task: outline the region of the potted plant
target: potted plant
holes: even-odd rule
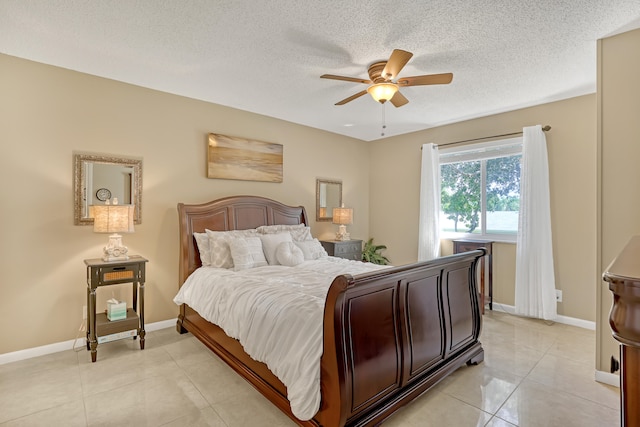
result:
[[[385,265],[389,264],[389,259],[385,256],[379,252],[383,250],[388,248],[384,245],[377,245],[373,244],[373,238],[371,238],[366,242],[365,242],[362,254],[362,260],[368,262],[376,264]]]

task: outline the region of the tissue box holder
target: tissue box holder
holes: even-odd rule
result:
[[[117,302],[107,301],[107,316],[108,320],[113,321],[126,319],[127,315],[126,301],[121,302]]]

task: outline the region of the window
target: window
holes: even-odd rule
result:
[[[520,197],[520,175],[522,151],[522,138],[519,137],[468,146],[440,149],[441,187],[441,205],[440,220],[441,236],[448,238],[473,237],[507,241],[515,241],[518,229],[518,221]]]

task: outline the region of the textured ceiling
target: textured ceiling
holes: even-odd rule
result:
[[[596,83],[596,39],[640,27],[640,0],[475,0],[389,1],[299,0],[240,1],[236,0],[0,0],[0,52],[23,58],[274,117],[368,141],[380,138],[384,111],[387,137],[445,124],[594,92]],[[318,78],[325,73],[366,78],[368,64],[387,59],[395,47],[415,53],[399,76],[452,72],[455,77],[450,85],[410,87],[400,90],[411,102],[401,108],[376,103],[368,94],[340,107],[333,104],[364,89],[366,85]]]

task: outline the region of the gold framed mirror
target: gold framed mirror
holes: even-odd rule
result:
[[[93,219],[89,215],[90,206],[97,204],[104,204],[106,200],[117,198],[119,204],[131,204],[135,205],[134,214],[134,224],[141,224],[142,198],[142,159],[128,158],[105,155],[83,154],[74,154],[74,225],[93,225]]]
[[[338,180],[316,179],[316,221],[324,221],[329,222],[333,220],[332,216],[333,208],[340,207],[342,203],[342,182]]]

